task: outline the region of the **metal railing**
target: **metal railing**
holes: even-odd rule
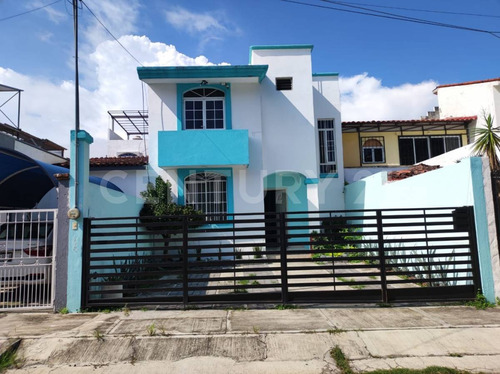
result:
[[[85,220],[83,307],[204,303],[257,303],[384,302],[458,300],[473,299],[480,286],[473,214],[472,207],[448,208],[280,213],[233,214],[217,219],[205,219],[206,224],[194,216],[173,216],[158,218],[93,218]]]
[[[0,310],[15,309],[35,309],[52,307],[53,303],[54,287],[54,261],[56,250],[57,224],[57,209],[42,210],[37,209],[35,210],[24,210],[0,211]]]

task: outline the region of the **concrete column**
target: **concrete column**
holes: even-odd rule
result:
[[[490,239],[488,219],[488,212],[487,205],[489,199],[489,204],[492,205],[491,197],[491,188],[489,197],[487,196],[483,179],[483,166],[482,159],[478,157],[470,157],[471,166],[472,188],[474,203],[474,210],[479,261],[481,280],[482,292],[487,299],[491,302],[495,302],[495,278],[498,277],[498,270],[495,265],[499,262],[495,260],[495,252],[497,248],[491,246]]]
[[[70,220],[68,238],[68,267],[67,290],[67,307],[70,312],[77,312],[81,307],[82,283],[83,232],[83,219],[88,215],[89,169],[89,146],[93,143],[93,139],[86,131],[80,130],[77,134],[75,130],[71,131],[70,168],[69,199],[69,203],[70,209],[77,207],[80,213],[78,218]],[[78,141],[78,162],[76,162],[77,149],[76,144]],[[78,179],[78,186],[76,186],[76,179]],[[78,206],[76,206],[77,200],[78,195]]]
[[[65,307],[67,303],[67,288],[68,266],[68,249],[67,245],[68,241],[69,221],[67,216],[67,212],[69,208],[69,174],[56,174],[55,176],[58,180],[58,218],[57,243],[58,243],[54,265],[55,267],[55,283],[54,306],[54,310],[57,311]]]

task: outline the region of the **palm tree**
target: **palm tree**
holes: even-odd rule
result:
[[[500,128],[494,126],[494,121],[492,115],[484,113],[483,116],[485,121],[486,127],[484,127],[474,129],[473,133],[475,137],[475,141],[473,147],[473,153],[478,156],[487,155],[489,159],[491,172],[499,169],[499,161],[497,155],[497,150],[500,151]]]

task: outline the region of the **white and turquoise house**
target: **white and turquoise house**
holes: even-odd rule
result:
[[[170,67],[156,66],[138,68],[139,79],[148,85],[149,132],[149,166],[163,178],[171,182],[179,203],[191,205],[204,212],[212,214],[284,211],[295,212],[344,209],[343,189],[344,185],[339,83],[337,73],[313,73],[311,59],[313,45],[284,45],[280,46],[254,46],[250,48],[250,60],[248,65]]]

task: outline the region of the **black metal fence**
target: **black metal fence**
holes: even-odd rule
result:
[[[473,299],[480,286],[480,278],[472,207],[456,208],[402,209],[285,213],[233,214],[208,220],[204,224],[190,216],[174,216],[144,220],[137,217],[121,218],[90,218],[85,220],[83,298],[82,307],[93,307],[204,303],[315,303],[436,301]]]

